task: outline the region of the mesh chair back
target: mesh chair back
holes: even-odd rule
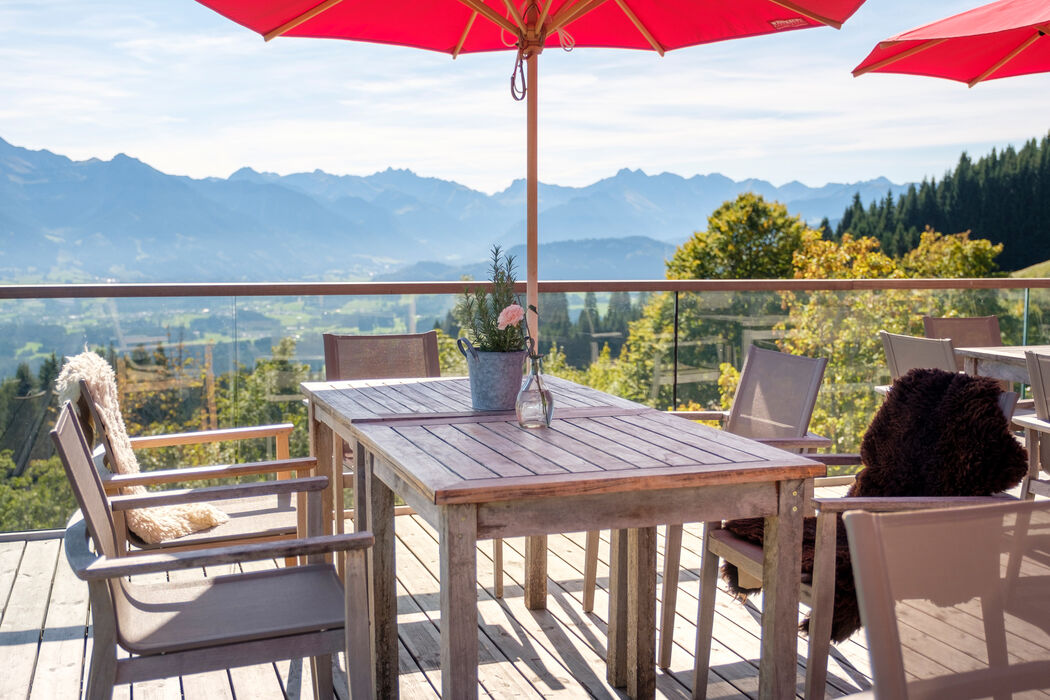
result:
[[[1036,689],[1050,690],[1050,503],[1045,501],[1009,502],[999,505],[887,514],[849,512],[845,516],[861,614],[868,638],[876,698],[998,698]]]
[[[758,348],[752,344],[749,350],[725,428],[728,432],[753,438],[801,437],[807,433],[811,416],[827,362],[825,358],[811,358]]]
[[[953,372],[958,370],[951,339],[934,339],[889,333],[879,330],[883,342],[887,363],[892,379],[897,379],[913,368],[940,369]]]
[[[929,338],[942,339],[951,339],[953,347],[979,347],[1002,346],[1002,340],[998,317],[993,315],[980,317],[933,317],[925,316],[923,319],[925,336]],[[955,358],[958,371],[964,370],[962,358]]]
[[[347,335],[323,334],[326,380],[332,380],[438,377],[440,373],[437,333],[433,330],[424,333],[393,335]]]

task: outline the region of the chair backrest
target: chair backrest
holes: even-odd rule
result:
[[[1050,690],[1050,532],[1050,503],[1043,501],[1011,502],[999,505],[881,514],[850,512],[844,515],[862,620],[866,630],[876,698],[950,698],[1011,697],[1026,690]]]
[[[323,334],[326,380],[334,380],[436,377],[440,376],[439,356],[436,331],[432,330],[423,333],[394,335],[347,335]]]
[[[996,315],[977,317],[923,317],[924,333],[927,338],[942,339],[951,339],[953,347],[979,347],[1002,346],[1002,340],[999,321]],[[957,369],[963,371],[963,358],[956,358]]]
[[[115,557],[118,553],[113,516],[100,477],[91,460],[91,453],[71,403],[66,402],[60,411],[55,427],[50,433],[65,470],[73,492],[83,514],[97,551],[108,557]]]
[[[1042,420],[1050,420],[1050,355],[1026,351],[1025,355],[1036,416]]]
[[[81,395],[77,403],[80,407],[81,417],[80,425],[84,428],[84,409],[87,408],[87,416],[94,428],[93,432],[96,439],[103,447],[103,464],[112,471],[116,471],[114,464],[114,450],[111,435],[111,429],[102,415],[99,407],[87,382],[83,378],[79,382]],[[87,438],[87,434],[85,430],[86,443],[91,447],[91,440]],[[124,430],[123,425],[118,428]]]
[[[892,379],[897,379],[913,368],[941,369],[947,371],[958,371],[951,339],[935,339],[889,333],[880,329],[879,334],[882,339],[888,367]]]
[[[728,432],[753,438],[800,437],[806,434],[827,362],[825,358],[811,358],[758,348],[752,344],[748,353],[725,427]]]

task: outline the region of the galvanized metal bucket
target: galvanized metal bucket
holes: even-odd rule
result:
[[[466,359],[469,372],[472,406],[475,410],[488,411],[507,411],[514,410],[516,397],[522,385],[524,364],[527,354],[526,350],[506,352],[490,352],[477,350],[467,338],[458,338],[457,343],[460,351]]]

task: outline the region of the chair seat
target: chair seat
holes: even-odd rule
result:
[[[215,507],[230,516],[230,520],[220,525],[175,539],[153,544],[146,543],[129,530],[128,541],[137,548],[147,550],[158,550],[189,545],[202,546],[235,540],[272,539],[295,536],[297,532],[297,516],[294,499],[287,494],[209,502]]]
[[[121,582],[127,596],[118,596],[117,611],[118,638],[122,647],[136,654],[149,655],[312,632],[322,629],[338,629],[344,626],[345,590],[331,565],[310,565],[249,573],[220,576],[199,581],[145,585]]]

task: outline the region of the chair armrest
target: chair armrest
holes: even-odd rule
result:
[[[828,466],[841,466],[862,465],[861,455],[854,453],[817,453],[815,454],[807,454],[806,457],[815,461],[820,462]]]
[[[324,490],[328,484],[328,477],[324,476],[313,477],[191,489],[172,490],[140,495],[114,496],[108,500],[113,511],[120,511],[166,505],[174,505],[207,501],[224,500],[270,495],[275,495]]]
[[[670,410],[665,413],[690,420],[711,420],[724,422],[728,417],[729,411],[712,410],[690,411],[682,411]]]
[[[821,513],[837,513],[849,510],[861,510],[875,512],[887,512],[980,505],[999,504],[1017,500],[1011,496],[989,496],[987,497],[863,497],[817,498],[813,499],[814,507]]]
[[[316,467],[316,458],[312,457],[237,464],[212,465],[197,467],[183,467],[172,469],[150,471],[136,474],[107,474],[102,477],[103,486],[109,493],[123,487],[139,485],[146,486],[178,482],[208,479],[238,477],[261,474],[311,470]]]
[[[86,566],[75,570],[75,574],[83,581],[104,580],[129,576],[266,559],[316,555],[338,552],[366,549],[373,545],[374,539],[370,532],[365,531],[356,533],[320,536],[311,538],[258,543],[216,548],[167,553],[141,554],[115,558],[99,557]]]
[[[833,443],[830,439],[810,432],[801,437],[767,438],[752,438],[757,442],[770,446],[782,449],[818,449],[830,447]],[[820,461],[816,455],[813,455],[807,453],[805,457]]]
[[[130,438],[132,449],[143,449],[192,444],[201,444],[249,439],[265,437],[276,437],[280,435],[290,436],[294,426],[289,423],[271,425],[233,428],[149,436],[142,436]]]
[[[1011,422],[1015,425],[1038,432],[1050,432],[1050,422],[1038,418],[1035,413],[1026,413],[1022,414],[1017,414],[1013,415]]]

